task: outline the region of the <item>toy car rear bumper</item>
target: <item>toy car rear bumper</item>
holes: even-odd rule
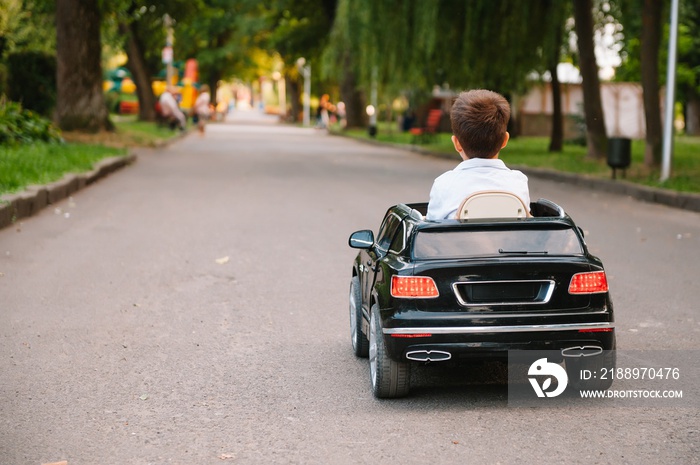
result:
[[[453,327],[388,328],[383,330],[386,347],[390,357],[397,361],[437,362],[450,360],[507,358],[508,350],[560,350],[586,347],[589,350],[613,350],[615,337],[614,323],[606,322],[594,323],[549,324],[525,326]]]

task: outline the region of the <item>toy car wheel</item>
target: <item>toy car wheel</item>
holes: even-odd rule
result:
[[[584,357],[567,359],[565,366],[571,385],[576,389],[599,390],[606,390],[611,387],[613,380],[613,376],[601,376],[601,374],[615,368],[616,364],[615,340],[613,342],[612,350],[606,350],[600,355],[592,357]],[[581,374],[582,370],[590,373],[590,379],[582,379]]]
[[[397,362],[389,358],[387,354],[380,323],[378,306],[375,304],[372,308],[370,320],[369,354],[370,362],[370,370],[373,393],[377,398],[395,398],[402,397],[408,394],[410,387],[410,364]]]
[[[351,331],[351,337],[353,350],[356,356],[364,358],[368,357],[369,353],[369,341],[362,331],[362,310],[361,299],[360,282],[359,277],[355,276],[351,280],[349,300],[350,325]]]

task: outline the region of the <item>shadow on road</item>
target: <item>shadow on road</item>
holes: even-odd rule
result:
[[[508,387],[508,372],[507,365],[502,362],[474,362],[464,365],[437,365],[413,366],[411,374],[411,398],[432,399],[439,401],[452,400],[461,402],[467,401],[477,407],[481,405],[492,407],[495,402],[506,407]]]

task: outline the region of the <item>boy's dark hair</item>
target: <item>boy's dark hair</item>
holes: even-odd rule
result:
[[[461,93],[454,102],[451,111],[451,121],[453,133],[469,158],[490,158],[496,155],[500,150],[504,141],[510,114],[510,106],[506,99],[500,94],[487,90],[480,89]]]

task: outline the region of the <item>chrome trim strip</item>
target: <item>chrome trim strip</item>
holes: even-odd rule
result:
[[[595,311],[577,312],[559,312],[555,310],[548,313],[510,313],[488,312],[475,312],[468,314],[460,313],[459,318],[478,319],[513,318],[534,317],[573,316],[596,315],[608,313],[610,312],[605,308],[603,308]]]
[[[540,305],[548,303],[553,294],[555,283],[553,280],[504,280],[500,281],[460,281],[452,284],[453,291],[460,305],[467,307],[482,306],[494,306],[517,305]],[[493,302],[471,303],[464,300],[457,286],[461,285],[480,284],[511,284],[514,283],[547,283],[548,287],[545,296],[543,300],[527,302]]]
[[[423,334],[427,333],[440,335],[449,334],[475,334],[498,333],[532,332],[553,331],[571,331],[597,329],[615,328],[614,323],[603,322],[601,323],[552,324],[536,325],[493,326],[455,327],[430,327],[408,328],[384,328],[383,333],[388,335],[395,334],[409,335],[412,334]]]

